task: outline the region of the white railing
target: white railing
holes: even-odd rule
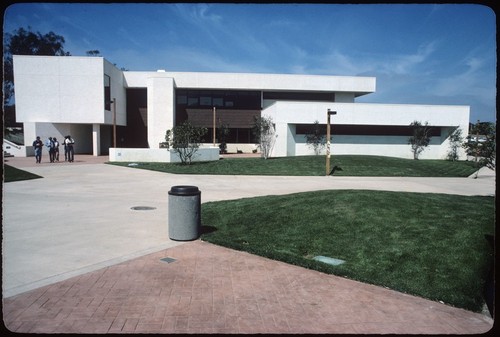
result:
[[[16,144],[6,139],[3,139],[3,147],[5,151],[6,147],[13,147],[19,150],[22,149],[22,146]]]
[[[32,146],[18,145],[6,139],[3,139],[3,149],[4,153],[6,152],[16,157],[25,157],[32,156],[34,155],[34,151]]]

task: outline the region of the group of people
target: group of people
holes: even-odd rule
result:
[[[33,143],[35,154],[36,163],[41,163],[42,153],[42,149],[44,145],[47,147],[49,153],[50,163],[59,162],[59,148],[60,144],[56,137],[49,137],[44,144],[38,135]],[[75,142],[71,136],[67,135],[63,141],[64,149],[65,161],[72,162],[74,161],[74,149],[73,147]]]

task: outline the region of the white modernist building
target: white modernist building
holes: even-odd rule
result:
[[[228,73],[148,71],[122,71],[101,57],[45,56],[13,56],[17,122],[23,122],[27,156],[32,154],[31,144],[37,135],[44,139],[50,136],[62,139],[69,133],[76,141],[75,152],[97,155],[110,155],[110,160],[123,161],[169,161],[169,151],[160,147],[165,140],[166,130],[187,120],[196,125],[209,128],[205,141],[206,155],[199,160],[218,158],[218,138],[214,147],[212,135],[214,122],[217,130],[224,124],[229,130],[226,139],[229,152],[250,152],[258,147],[251,132],[254,116],[271,116],[275,124],[276,140],[271,156],[289,156],[313,154],[313,149],[306,144],[306,135],[316,120],[325,127],[328,109],[338,112],[332,118],[332,154],[361,154],[413,158],[408,139],[411,134],[410,124],[414,121],[427,122],[432,128],[431,144],[421,155],[421,159],[445,159],[450,147],[448,134],[459,127],[467,137],[470,111],[470,106],[355,103],[357,97],[375,92],[376,79],[371,77],[240,73]],[[461,159],[465,159],[465,153],[461,152]]]

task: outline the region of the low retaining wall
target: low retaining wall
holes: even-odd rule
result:
[[[109,148],[109,161],[114,162],[168,162],[177,163],[181,162],[177,153],[171,149],[154,149],[132,148]],[[215,161],[219,160],[219,147],[200,147],[195,153],[192,162],[200,161]]]
[[[15,157],[27,157],[34,156],[34,150],[33,146],[18,145],[4,139],[3,144],[3,151],[8,153],[14,156]]]

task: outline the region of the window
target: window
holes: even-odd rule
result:
[[[338,125],[332,124],[331,130],[332,135],[336,135],[381,136],[412,136],[412,128],[409,126],[381,125]],[[301,135],[307,134],[312,132],[314,126],[311,124],[296,124],[296,135]],[[431,136],[440,136],[440,128],[436,127],[431,128]],[[326,124],[322,124],[320,125],[326,135]]]
[[[178,89],[176,95],[176,105],[187,105],[191,108],[195,108],[200,107],[204,108],[209,107],[232,108],[243,109],[261,109],[261,91],[248,91],[200,90]]]
[[[332,92],[273,92],[263,92],[263,99],[268,100],[276,100],[297,101],[318,101],[335,102],[335,94]]]
[[[198,106],[198,97],[189,97],[188,100],[188,106]]]
[[[110,87],[111,83],[110,76],[106,75],[104,75],[104,109],[110,111],[111,109],[111,89]]]
[[[217,107],[221,107],[225,106],[223,104],[223,98],[221,97],[214,97],[213,100],[213,106]]]
[[[200,106],[207,106],[211,107],[212,105],[212,97],[210,96],[200,96]]]
[[[212,142],[212,134],[211,130],[212,122],[212,107],[217,108],[217,113],[220,120],[229,125],[229,134],[226,141],[240,143],[251,143],[255,142],[255,137],[252,132],[253,120],[253,115],[259,115],[262,108],[261,91],[231,90],[214,90],[186,89],[180,88],[176,90],[176,125],[179,125],[185,121],[190,120],[196,125],[203,125],[210,130],[203,141],[208,142]]]
[[[187,96],[185,95],[178,95],[177,98],[177,104],[184,105],[188,104],[187,103]]]

